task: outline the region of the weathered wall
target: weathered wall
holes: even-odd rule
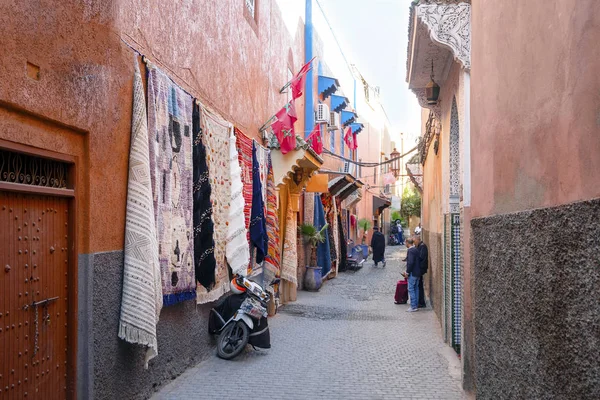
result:
[[[472,212],[475,217],[557,205],[600,196],[600,137],[598,133],[600,126],[600,45],[600,8],[595,0],[549,2],[541,0],[526,1],[510,0],[499,2],[472,0],[471,80]]]
[[[600,197],[600,95],[600,78],[596,72],[600,67],[600,9],[594,0],[585,0],[578,3],[510,0],[499,2],[472,0],[471,83],[471,113],[472,217],[481,217],[473,221],[473,287],[476,387],[478,398],[599,398],[597,349],[599,344],[598,329],[598,201],[572,203]]]
[[[85,143],[79,156],[78,207],[80,225],[78,232],[78,248],[81,253],[122,248],[123,236],[130,123],[133,62],[131,51],[114,34],[115,2],[83,2],[66,0],[56,4],[52,2],[31,2],[3,3],[0,7],[0,47],[2,51],[0,62],[0,108],[19,111],[2,117],[3,122],[16,121],[28,127],[27,133],[3,127],[0,131],[0,138],[41,148],[72,154],[72,148],[83,138]],[[39,66],[39,81],[27,76],[27,62]],[[58,131],[57,126],[62,126],[80,135],[66,135]],[[63,145],[54,143],[53,137],[64,141]],[[44,131],[45,135],[32,134],[33,130]]]
[[[278,92],[288,79],[288,68],[295,72],[303,63],[303,29],[292,38],[285,27],[275,0],[258,1],[258,21],[254,27],[244,15],[244,1],[217,2],[206,0],[191,2],[182,0],[165,4],[140,0],[129,2],[115,0],[82,2],[68,0],[60,2],[13,2],[0,4],[0,48],[3,54],[0,63],[0,138],[15,142],[76,156],[78,163],[77,197],[78,221],[77,244],[79,254],[79,316],[78,389],[80,398],[90,398],[94,391],[97,398],[143,398],[210,352],[206,330],[206,307],[196,308],[193,301],[162,309],[159,325],[159,356],[151,362],[149,371],[142,370],[142,350],[118,340],[117,333],[121,294],[122,257],[130,132],[134,52],[130,46],[145,55],[185,89],[237,125],[248,135],[258,138],[258,128],[285,103],[287,97]],[[27,62],[39,67],[39,78],[27,76]],[[297,104],[297,115],[303,116],[304,106],[302,97]],[[296,126],[298,132],[305,129],[301,117]]]
[[[219,2],[206,0],[192,2],[180,0],[172,4],[159,6],[146,0],[120,2],[118,12],[118,27],[124,40],[161,66],[180,84],[250,136],[258,138],[258,128],[283,106],[287,100],[287,95],[278,92],[288,80],[288,66],[294,73],[304,64],[303,29],[297,29],[295,38],[290,37],[275,0],[258,1],[256,30],[244,15],[245,5],[244,1]],[[303,132],[304,96],[296,101],[296,110],[299,117],[295,130]]]
[[[476,285],[473,291],[477,300],[474,307],[476,336],[477,399],[521,398],[574,399],[600,399],[600,359],[597,352],[600,347],[600,290],[600,263],[598,255],[600,251],[600,199],[561,206],[481,218],[472,220]]]
[[[123,251],[96,253],[91,258],[93,293],[93,308],[91,317],[93,324],[93,358],[90,362],[94,374],[93,387],[93,395],[95,399],[113,399],[117,398],[138,399],[149,398],[157,388],[181,374],[187,368],[196,364],[206,357],[214,353],[212,340],[208,334],[206,322],[210,305],[196,306],[194,300],[163,308],[157,328],[158,332],[159,355],[151,361],[148,370],[143,369],[145,350],[141,347],[128,344],[119,339],[116,334],[118,330],[121,298]],[[80,398],[91,398],[81,394]]]

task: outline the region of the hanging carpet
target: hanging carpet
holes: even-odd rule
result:
[[[343,212],[337,214],[339,245],[340,249],[339,253],[340,259],[338,269],[338,271],[342,272],[347,270],[347,244],[346,237],[344,233],[342,217]]]
[[[322,276],[325,277],[331,269],[331,258],[328,227],[323,232],[325,240],[323,243],[319,243],[317,247],[317,266],[321,267],[322,271]],[[324,209],[320,194],[316,193],[314,196],[314,225],[319,231],[326,225],[327,221],[326,221]]]
[[[228,208],[227,226],[226,259],[234,274],[247,275],[247,271],[250,261],[248,237],[248,231],[245,225],[245,217],[244,213],[245,203],[243,195],[243,184],[241,175],[242,171],[239,162],[238,153],[236,147],[236,137],[232,126],[229,131],[229,139],[227,143],[229,150],[229,179],[230,197],[227,204]]]
[[[268,241],[266,228],[265,207],[262,194],[262,184],[260,174],[260,167],[257,156],[257,146],[254,142],[253,149],[253,167],[252,171],[253,193],[253,201],[251,210],[250,233],[251,242],[255,249],[256,256],[255,261],[259,266],[264,260],[267,251]],[[258,274],[258,270],[252,272]]]
[[[253,182],[252,175],[252,169],[253,163],[252,159],[253,149],[253,140],[247,136],[237,128],[235,128],[236,142],[236,146],[238,153],[238,158],[241,169],[241,174],[243,186],[243,195],[245,203],[244,209],[245,223],[246,228],[249,229],[250,218],[252,203]],[[250,240],[249,235],[247,240]]]
[[[197,281],[204,291],[208,291],[212,290],[215,284],[215,276],[216,262],[214,252],[214,238],[213,240],[214,227],[212,219],[211,190],[211,186],[209,180],[209,172],[206,160],[206,149],[203,143],[203,132],[201,128],[200,117],[200,107],[194,103],[193,114],[193,162],[194,166],[193,177],[194,186],[193,191],[194,254],[195,272]]]
[[[288,190],[288,202],[286,215],[285,232],[283,247],[283,252],[281,266],[281,278],[298,285],[297,274],[298,256],[297,251],[297,223],[296,216],[291,206],[291,196]]]
[[[267,188],[267,202],[266,206],[267,212],[266,222],[267,224],[268,246],[267,254],[265,259],[264,268],[264,281],[267,285],[266,289],[273,294],[274,288],[268,285],[274,279],[280,276],[280,231],[279,226],[277,193],[274,180],[274,176],[270,154],[268,159]]]
[[[194,262],[193,217],[193,204],[192,139],[191,135],[192,121],[192,98],[173,82],[161,71],[153,66],[149,66],[148,87],[148,120],[150,139],[150,162],[153,190],[154,208],[159,247],[159,258],[162,278],[163,302],[165,306],[194,298],[196,285]]]
[[[136,57],[134,78],[132,124],[125,230],[123,287],[118,336],[125,341],[146,346],[145,367],[149,367],[147,362],[158,354],[156,327],[163,301],[154,208],[152,197],[148,132],[145,97],[138,63]]]

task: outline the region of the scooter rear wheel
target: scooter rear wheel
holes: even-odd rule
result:
[[[242,321],[235,321],[226,326],[219,336],[217,346],[217,354],[220,358],[228,360],[232,359],[241,353],[248,343],[249,337],[249,330],[247,325]]]

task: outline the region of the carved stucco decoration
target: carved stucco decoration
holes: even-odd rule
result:
[[[428,27],[430,36],[432,41],[448,48],[452,51],[455,59],[462,64],[465,69],[470,70],[470,47],[471,43],[470,12],[470,4],[464,3],[456,4],[419,4],[417,7],[417,17]]]

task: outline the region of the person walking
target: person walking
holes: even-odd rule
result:
[[[418,308],[425,308],[426,306],[425,294],[423,280],[423,275],[427,274],[428,268],[428,248],[426,244],[422,241],[420,235],[415,235],[414,239],[416,248],[419,258],[420,271],[421,275],[419,281],[419,295]]]
[[[420,268],[420,262],[419,253],[417,247],[413,246],[408,249],[407,256],[407,261],[406,274],[408,277],[408,289],[410,300],[410,307],[405,311],[410,312],[414,312],[418,311],[419,288]]]
[[[386,266],[385,255],[384,257],[385,247],[385,239],[384,234],[380,232],[378,227],[376,226],[372,229],[374,231],[371,242],[371,246],[373,253],[373,257],[374,265],[377,266],[379,262],[382,262],[384,268]]]

